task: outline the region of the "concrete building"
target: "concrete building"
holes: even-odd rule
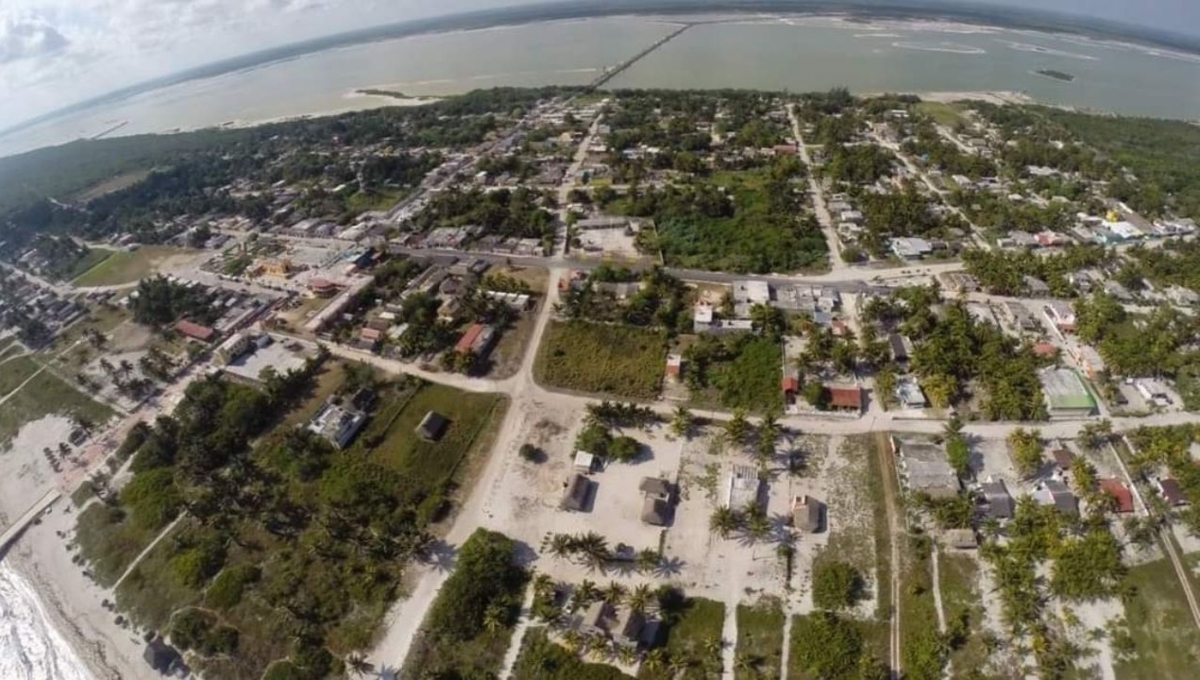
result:
[[[989,517],[997,519],[1007,519],[1013,517],[1015,510],[1015,503],[1002,480],[989,480],[980,484],[980,494],[984,513]]]
[[[895,390],[895,396],[898,401],[904,408],[915,409],[925,408],[928,403],[926,396],[916,380],[909,376],[899,378]]]
[[[1083,417],[1093,415],[1098,411],[1096,401],[1078,374],[1071,369],[1050,367],[1038,373],[1050,417]]]
[[[1053,300],[1046,303],[1043,307],[1043,312],[1049,322],[1062,333],[1075,333],[1076,317],[1072,304],[1063,301]]]
[[[928,442],[917,440],[903,440],[893,436],[892,441],[893,453],[898,456],[901,472],[912,491],[924,493],[934,498],[951,498],[957,496],[961,488],[961,484],[957,474],[948,462],[946,452],[942,446]]]
[[[449,424],[449,420],[444,416],[434,411],[430,411],[424,417],[415,430],[416,434],[426,441],[437,441],[445,431]]]
[[[216,351],[217,358],[225,365],[232,363],[251,348],[252,344],[250,336],[243,332],[239,332],[232,335],[220,344]]]
[[[1036,486],[1033,495],[1034,500],[1042,505],[1052,505],[1062,514],[1073,516],[1078,515],[1078,500],[1062,481],[1055,479],[1048,479]]]
[[[358,409],[346,406],[330,398],[313,417],[306,428],[316,434],[323,437],[338,448],[345,448],[353,439],[367,419],[367,414]]]
[[[771,300],[771,293],[769,284],[763,281],[749,280],[739,280],[732,283],[732,295],[735,303],[758,304],[768,304]]]
[[[909,260],[920,259],[932,253],[933,249],[932,244],[925,239],[913,237],[903,237],[899,238],[893,238],[890,245],[893,252],[898,258]]]
[[[752,466],[742,465],[734,465],[726,486],[725,506],[734,510],[741,510],[758,505],[761,482],[758,469]]]

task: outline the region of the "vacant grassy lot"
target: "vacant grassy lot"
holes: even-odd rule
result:
[[[11,393],[40,369],[40,365],[28,356],[22,356],[0,363],[0,397]]]
[[[551,322],[546,330],[535,365],[535,376],[539,382],[552,387],[638,399],[653,399],[659,394],[665,363],[666,334],[661,330],[628,326],[572,321],[568,322]]]
[[[680,675],[674,675],[669,670],[653,671],[642,666],[638,678],[661,680],[682,678],[700,680],[718,675],[722,666],[721,641],[725,612],[724,603],[702,598],[685,598],[676,603],[664,603],[664,623],[666,639],[665,647],[668,658],[682,660],[687,664],[687,669]]]
[[[108,420],[113,414],[110,408],[84,395],[49,372],[43,371],[31,380],[26,386],[10,396],[0,409],[0,447],[6,446],[24,425],[50,415],[75,415],[99,424]]]
[[[901,649],[904,677],[914,680],[941,680],[945,659],[942,646],[933,594],[930,542],[926,536],[921,541],[911,537],[901,554],[904,563],[900,573]]]
[[[369,452],[376,460],[399,471],[406,481],[418,487],[433,489],[452,479],[474,443],[504,401],[499,395],[463,392],[443,385],[426,384],[414,392],[406,391],[394,393],[377,407],[372,423],[353,445],[364,452],[374,439],[380,442]],[[430,442],[416,436],[415,430],[425,415],[432,411],[445,417],[450,421],[438,441]]]
[[[793,680],[820,680],[833,679],[846,680],[859,677],[886,677],[886,671],[869,675],[862,671],[865,666],[883,667],[887,652],[886,640],[887,634],[886,624],[858,621],[830,613],[818,612],[794,617],[791,634],[788,677]]]
[[[736,654],[739,662],[735,667],[735,680],[753,680],[763,677],[781,677],[783,640],[785,617],[780,600],[774,597],[765,596],[753,605],[739,604],[737,611],[737,638]]]
[[[1131,567],[1125,581],[1136,589],[1136,595],[1127,601],[1125,607],[1127,629],[1132,638],[1137,653],[1133,659],[1115,664],[1114,668],[1117,678],[1133,680],[1155,680],[1169,678],[1194,677],[1200,655],[1200,634],[1194,624],[1176,575],[1169,561],[1162,560]]]
[[[138,625],[161,630],[166,626],[175,610],[199,602],[202,593],[180,581],[172,567],[172,559],[175,553],[172,543],[172,536],[178,536],[186,530],[186,520],[174,528],[171,535],[158,542],[152,550],[138,563],[115,591],[117,605]],[[126,558],[127,564],[137,557],[138,552]],[[148,536],[147,545],[156,534]],[[120,577],[121,571],[117,571],[116,577]]]
[[[94,263],[86,269],[80,269],[74,284],[83,287],[123,285],[136,282],[146,276],[156,272],[163,262],[174,256],[191,254],[195,251],[167,246],[150,245],[141,247],[134,251],[102,251],[107,257]]]
[[[90,249],[85,255],[78,260],[66,271],[62,272],[62,278],[65,280],[71,280],[100,265],[108,259],[114,252],[106,249]]]
[[[951,672],[982,668],[989,655],[983,637],[983,609],[978,584],[979,564],[972,555],[948,553],[944,551],[939,555],[939,577],[941,594],[948,627],[953,630],[956,625],[961,625],[967,636],[965,642],[950,654]]]
[[[53,342],[42,353],[56,355],[71,347],[78,341],[82,339],[88,330],[93,330],[106,334],[112,332],[115,328],[131,318],[130,313],[123,308],[109,307],[98,305],[94,305],[89,307],[86,315],[56,336]]]
[[[521,650],[511,676],[523,680],[529,679],[546,680],[621,680],[629,677],[614,667],[602,664],[585,662],[576,655],[550,640],[544,626],[528,628],[524,636]]]

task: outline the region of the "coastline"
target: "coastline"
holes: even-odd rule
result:
[[[11,570],[29,586],[49,624],[65,641],[87,670],[78,676],[100,680],[115,680],[137,677],[145,670],[141,663],[142,641],[138,633],[115,624],[116,614],[103,608],[101,601],[115,599],[111,591],[96,584],[83,575],[84,566],[73,564],[71,558],[75,553],[65,548],[73,540],[76,511],[65,497],[54,503],[39,524],[32,525],[10,548],[3,560],[3,567]],[[65,538],[59,536],[59,532],[65,532]]]

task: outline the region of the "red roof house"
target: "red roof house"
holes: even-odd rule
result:
[[[795,393],[799,391],[799,380],[795,377],[785,377],[781,380],[781,390],[785,393]]]
[[[455,346],[454,351],[463,354],[470,353],[474,344],[485,327],[482,323],[474,323],[463,334]]]
[[[862,410],[863,397],[861,388],[856,386],[828,386],[830,397],[830,407],[834,409],[860,411]]]
[[[1134,507],[1131,490],[1124,483],[1117,479],[1113,478],[1105,478],[1099,480],[1098,485],[1102,492],[1109,495],[1114,499],[1116,512],[1121,513],[1133,513]]]
[[[1058,350],[1052,343],[1041,341],[1036,343],[1032,346],[1032,350],[1035,355],[1042,357],[1054,356]]]
[[[175,330],[184,336],[204,342],[208,342],[216,334],[213,328],[199,324],[186,320],[180,320],[174,326]]]

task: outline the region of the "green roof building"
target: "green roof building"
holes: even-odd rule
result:
[[[1041,372],[1039,376],[1050,417],[1083,417],[1093,415],[1097,412],[1096,400],[1082,379],[1074,370],[1063,368],[1049,368]]]

